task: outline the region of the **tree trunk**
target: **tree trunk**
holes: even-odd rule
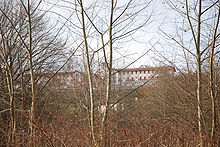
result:
[[[214,64],[213,66],[214,58],[214,53],[216,40],[216,36],[219,23],[220,13],[220,1],[219,4],[219,8],[217,20],[215,28],[211,47],[211,50],[209,62],[209,75],[210,89],[211,105],[212,103],[211,107],[212,113],[212,117],[211,121],[212,120],[211,134],[210,141],[211,139],[211,144],[213,144],[213,139],[217,137],[216,134],[217,130],[216,129],[218,125],[217,118],[217,102],[216,98],[217,100],[215,93],[216,92],[214,82],[215,82],[214,79]],[[217,142],[216,143],[217,145]]]
[[[198,111],[197,109],[198,120],[198,124],[200,140],[200,145],[201,147],[203,146],[203,142],[202,127],[202,111],[201,94],[201,61],[200,44],[200,37],[201,21],[201,0],[199,0],[199,9],[197,21],[198,22],[197,27],[197,37],[196,48],[197,68],[197,103]]]
[[[15,102],[14,91],[13,74],[13,70],[12,65],[9,65],[7,59],[8,61],[8,55],[6,53],[6,46],[5,41],[4,34],[1,28],[0,29],[2,41],[2,48],[4,51],[5,52],[1,51],[1,55],[5,65],[6,78],[8,89],[9,96],[10,100],[10,126],[10,131],[8,143],[8,146],[16,146],[16,128],[15,111]],[[12,63],[11,61],[9,62]],[[11,58],[9,59],[11,60]]]
[[[13,81],[12,72],[10,70],[10,69],[6,71],[7,82],[9,95],[10,99],[10,131],[9,146],[16,146],[16,127],[15,112],[15,104],[14,89]]]
[[[111,83],[112,69],[112,58],[113,50],[112,33],[113,17],[114,1],[115,0],[112,0],[111,3],[111,10],[109,26],[109,55],[110,53],[109,59],[109,63],[107,63],[107,72],[108,70],[107,79],[107,86],[106,91],[105,108],[106,108],[103,115],[102,122],[101,130],[102,134],[101,132],[102,137],[101,140],[101,144],[104,144],[102,145],[107,146],[108,139],[107,130],[107,122],[109,110],[110,97],[111,93],[111,85],[112,81]]]
[[[34,113],[35,106],[36,94],[35,88],[34,77],[32,55],[33,57],[32,52],[32,24],[31,15],[30,6],[30,2],[31,1],[27,0],[27,8],[28,24],[29,40],[29,45],[28,50],[29,60],[28,58],[29,62],[30,73],[31,85],[31,90],[32,98],[31,102],[30,117],[30,131],[31,143],[33,147],[35,145],[34,141],[35,137],[35,132],[34,123],[33,125],[35,114],[34,115],[35,111]]]
[[[91,132],[92,142],[92,146],[96,146],[96,141],[94,133],[94,105],[93,90],[93,86],[92,77],[90,61],[89,54],[89,50],[88,46],[86,33],[85,28],[85,22],[84,15],[83,4],[82,0],[80,0],[81,13],[82,21],[82,28],[84,41],[85,45],[86,53],[87,69],[88,78],[89,86],[89,91],[90,95],[89,93],[90,101],[90,122]]]

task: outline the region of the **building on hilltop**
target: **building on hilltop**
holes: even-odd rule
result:
[[[125,87],[137,87],[142,85],[147,82],[151,83],[155,81],[154,79],[159,76],[160,73],[169,73],[171,74],[175,72],[175,68],[172,66],[149,67],[146,66],[142,66],[138,68],[135,68],[113,69],[112,80],[112,85],[114,88]],[[50,88],[61,89],[75,89],[84,87],[88,86],[88,80],[87,73],[82,72],[78,71],[75,71],[71,72],[59,72],[54,75],[54,73],[37,74],[38,79],[39,77],[38,84],[44,85],[50,78],[52,78],[48,85]],[[106,70],[104,71],[100,74],[92,74],[93,82],[94,89],[98,89],[101,87],[106,86]]]
[[[114,83],[114,86],[118,87],[122,86],[135,87],[142,85],[148,81],[153,78],[154,79],[159,76],[160,73],[169,73],[171,74],[175,72],[175,68],[172,66],[165,66],[155,67],[141,66],[138,68],[133,68],[117,69],[113,69],[115,70],[115,74],[113,78]],[[154,81],[153,79],[152,81]]]
[[[48,85],[50,88],[61,89],[68,89],[79,88],[85,86],[86,84],[87,79],[85,74],[81,72],[77,71],[72,71],[74,72],[59,72],[55,74],[56,73],[48,73],[36,75],[39,77],[38,84],[44,85],[50,78],[52,78],[48,84]]]

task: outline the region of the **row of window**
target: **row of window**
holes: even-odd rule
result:
[[[140,85],[144,83],[144,81],[127,81],[125,82],[119,82],[119,84],[128,85]]]
[[[145,71],[146,70],[142,71],[123,71],[118,74],[123,74],[121,75],[126,74],[136,74],[141,73],[139,74],[144,73],[142,74],[149,73],[147,74],[151,73],[155,73],[155,71],[153,70],[149,70]]]
[[[134,77],[128,78],[130,77],[127,77],[127,81],[131,80],[132,82],[134,79]],[[145,77],[141,78],[143,77],[139,77],[139,80],[146,80],[148,78]]]

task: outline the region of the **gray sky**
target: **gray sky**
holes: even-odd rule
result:
[[[129,37],[120,43],[114,45],[114,47],[120,48],[114,53],[115,66],[120,67],[125,66],[142,56],[144,56],[129,67],[138,67],[141,65],[147,65],[154,66],[170,64],[170,63],[166,61],[165,57],[171,62],[176,65],[184,65],[183,54],[182,50],[167,40],[166,36],[163,32],[178,38],[177,34],[177,30],[184,29],[188,31],[183,31],[184,40],[189,43],[191,38],[190,36],[190,32],[187,27],[187,25],[182,24],[187,24],[187,20],[182,17],[176,12],[172,9],[166,4],[165,0],[153,0],[150,6],[147,8],[146,15],[153,13],[149,24],[145,27],[138,31],[134,34],[132,39]],[[42,6],[46,11],[49,7],[51,12],[47,14],[54,20],[52,21],[57,21],[61,24],[66,21],[62,17],[66,18],[70,16],[73,11],[73,6],[69,0],[64,1],[62,0],[45,0]],[[77,26],[71,26],[71,23],[67,23],[67,27],[65,29],[64,37],[68,36],[70,42],[74,42],[80,38],[73,34],[76,33],[80,34],[82,30],[73,29]],[[98,16],[95,20],[99,17],[105,18],[102,16],[106,16],[109,11],[106,9],[95,9],[94,12],[99,12]],[[98,41],[94,38],[88,40],[92,49],[96,48],[101,44],[97,44]],[[73,16],[68,19],[80,27],[80,23],[75,23],[78,21],[74,13]],[[84,1],[84,5],[88,6],[96,0],[88,0]],[[119,0],[119,5],[122,5],[125,1]],[[179,5],[179,9],[186,10],[183,6]],[[186,55],[191,58],[189,53]],[[57,6],[50,7],[55,4]],[[104,0],[99,0],[100,3]],[[137,24],[140,20],[137,20]],[[190,48],[190,42],[188,47]],[[106,19],[108,22],[108,17]]]

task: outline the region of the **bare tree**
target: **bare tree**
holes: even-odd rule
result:
[[[202,131],[202,112],[201,95],[201,54],[200,47],[201,25],[201,17],[202,9],[201,11],[202,1],[200,0],[198,6],[199,7],[197,21],[197,34],[195,34],[188,11],[188,1],[186,0],[186,6],[187,16],[190,26],[195,44],[196,48],[196,58],[197,68],[196,66],[197,74],[197,96],[198,118],[198,123],[200,138],[200,145],[203,146]]]
[[[220,12],[220,0],[218,3],[218,12],[217,16],[216,25],[214,29],[214,31],[212,39],[210,55],[209,60],[209,75],[210,91],[211,103],[212,117],[211,134],[210,138],[211,142],[211,145],[217,144],[218,130],[217,126],[220,125],[217,123],[219,123],[217,119],[218,119],[218,112],[217,114],[218,108],[218,102],[216,94],[217,90],[215,87],[216,87],[216,80],[214,80],[215,73],[214,66],[214,56],[216,47],[216,43],[217,35],[219,34],[217,34],[219,26]],[[215,143],[213,143],[213,139],[216,139]]]
[[[111,3],[110,17],[109,26],[109,57],[109,63],[106,62],[107,66],[107,87],[106,91],[105,108],[106,108],[103,115],[101,126],[101,135],[105,135],[104,138],[104,142],[103,146],[106,146],[107,144],[107,126],[107,121],[106,123],[108,116],[109,106],[111,93],[112,77],[112,72],[113,56],[113,37],[112,33],[113,25],[113,20],[114,4],[114,0],[112,0]],[[101,136],[101,144],[103,141],[103,136]]]
[[[5,6],[0,8],[1,16],[1,28],[0,26],[1,34],[1,54],[0,58],[3,64],[2,63],[1,67],[5,67],[9,86],[10,99],[11,117],[11,130],[9,142],[14,144],[16,143],[15,138],[15,130],[20,131],[20,129],[26,130],[25,126],[22,128],[16,129],[15,121],[18,121],[18,117],[16,114],[23,116],[26,111],[30,107],[30,119],[27,116],[25,120],[30,120],[30,129],[32,130],[31,136],[34,136],[34,123],[36,123],[36,120],[34,120],[34,113],[36,113],[36,101],[37,93],[36,89],[37,81],[40,77],[36,77],[37,73],[54,70],[54,67],[57,63],[62,54],[60,51],[61,49],[65,49],[65,44],[58,37],[62,28],[59,30],[54,31],[50,28],[47,28],[49,23],[46,23],[45,13],[40,12],[39,6],[42,1],[38,2],[35,8],[35,4],[28,1],[21,1],[19,2],[12,0],[9,2],[4,1],[0,2]],[[29,79],[30,77],[31,88],[30,93],[32,93],[31,106],[28,104],[29,98],[29,92],[27,91],[29,88]],[[16,98],[18,100],[15,105]],[[22,97],[19,96],[21,92]],[[20,121],[24,121],[22,118]],[[22,103],[23,106],[19,105]],[[34,143],[34,140],[31,141]]]
[[[184,56],[186,61],[186,52],[192,55],[194,63],[196,63],[197,85],[196,95],[197,99],[197,105],[198,131],[200,135],[200,141],[199,146],[204,146],[207,144],[204,140],[208,138],[209,144],[213,141],[212,134],[213,133],[209,134],[209,130],[213,130],[213,125],[215,120],[214,115],[217,116],[217,115],[214,111],[215,108],[213,98],[213,85],[211,84],[213,80],[213,75],[210,74],[211,73],[213,74],[212,67],[213,57],[218,54],[218,52],[212,53],[215,49],[212,49],[217,47],[216,45],[212,46],[217,42],[218,37],[219,5],[219,1],[206,2],[201,0],[197,1],[191,1],[185,0],[185,2],[180,1],[176,1],[168,0],[168,6],[178,13],[183,19],[182,28],[179,30],[188,35],[183,35],[180,37],[175,37],[169,33],[162,32],[166,35],[166,37],[173,41],[176,45],[180,46],[184,51]],[[205,71],[206,71],[205,63],[208,58],[209,60],[209,72],[210,76],[209,80],[211,92],[210,101],[206,101],[203,97],[205,97],[204,93],[209,89],[205,88],[206,75]],[[212,109],[212,127],[209,127],[210,122],[206,113],[204,113],[210,109]],[[189,73],[189,59],[186,65]],[[213,102],[212,106],[207,106],[209,102]],[[187,40],[187,36],[191,36],[191,38]],[[180,27],[177,23],[175,27]],[[187,24],[185,24],[185,20],[187,20]],[[181,36],[178,34],[177,32],[177,36]]]
[[[85,47],[86,59],[86,68],[88,76],[89,91],[90,103],[90,121],[91,133],[92,141],[92,145],[96,146],[96,140],[94,134],[94,100],[93,87],[94,89],[92,79],[91,67],[91,64],[89,54],[89,47],[87,41],[86,28],[85,23],[84,12],[83,8],[84,9],[82,0],[79,1],[79,2],[81,9],[81,20],[83,35]]]

